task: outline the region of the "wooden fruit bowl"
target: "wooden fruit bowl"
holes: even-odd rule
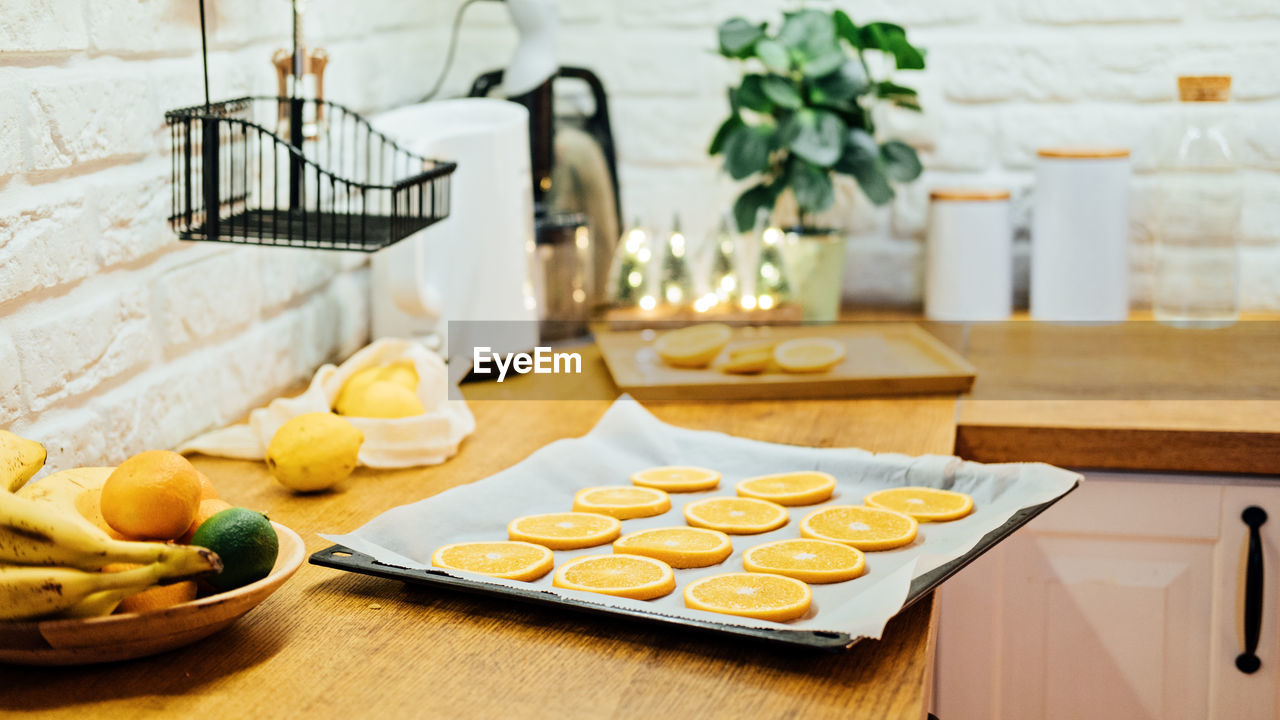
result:
[[[243,587],[159,610],[83,619],[10,622],[0,622],[0,662],[33,665],[69,665],[118,661],[151,655],[190,644],[225,628],[264,600],[294,574],[306,558],[304,542],[295,532],[284,526],[273,522],[279,541],[279,553],[272,571],[267,577]]]

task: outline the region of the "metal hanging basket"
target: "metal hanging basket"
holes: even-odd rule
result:
[[[376,251],[449,216],[451,175],[457,164],[425,158],[404,148],[376,130],[361,115],[333,102],[293,97],[247,97],[208,103],[207,51],[204,47],[206,104],[168,111],[165,115],[172,143],[171,172],[173,180],[170,223],[182,239],[337,250]],[[201,4],[202,41],[205,32],[203,0]],[[297,17],[295,13],[295,57],[297,53]]]

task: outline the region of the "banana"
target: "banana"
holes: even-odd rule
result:
[[[166,583],[221,569],[221,564],[216,555],[205,550],[201,553],[174,556],[136,569],[109,573],[99,573],[64,567],[37,567],[14,565],[0,565],[0,620],[15,620],[35,618],[61,612],[78,605],[91,596],[106,591],[120,591],[139,592],[153,585]]]
[[[86,597],[82,600],[58,613],[57,617],[65,619],[78,619],[105,616],[111,614],[124,598],[134,594],[134,589],[98,591]]]
[[[25,485],[30,478],[43,467],[46,459],[46,450],[40,443],[26,439],[6,430],[0,430],[0,491],[14,492]]]

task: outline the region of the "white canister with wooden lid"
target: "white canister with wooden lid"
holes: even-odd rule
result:
[[[1012,303],[1012,229],[1010,215],[1010,191],[1002,189],[935,189],[930,194],[931,204],[926,256],[925,289],[925,315],[931,319],[955,321],[979,321],[1004,320],[1010,316]]]
[[[1130,161],[1127,148],[1064,148],[1038,150],[1032,230],[1030,281],[1030,313],[1034,319],[1062,321],[1123,321],[1129,316],[1128,250]]]

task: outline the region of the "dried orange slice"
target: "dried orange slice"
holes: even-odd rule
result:
[[[789,520],[786,509],[775,503],[752,498],[726,497],[714,497],[690,503],[684,507],[684,514],[688,525],[716,530],[730,534],[756,534],[770,531],[784,526]]]
[[[721,476],[719,472],[705,468],[689,466],[665,466],[647,469],[637,472],[630,477],[635,486],[659,489],[669,493],[696,492],[714,489],[718,486]]]
[[[610,516],[622,520],[660,515],[671,508],[670,498],[665,491],[652,488],[628,486],[604,486],[586,488],[578,492],[574,499],[573,510],[577,512],[591,512]]]
[[[798,506],[815,504],[829,500],[836,486],[836,479],[830,474],[814,471],[801,471],[767,475],[750,478],[739,482],[736,486],[737,494],[742,497],[748,497],[771,501],[784,506]]]
[[[971,496],[957,492],[925,487],[903,487],[882,490],[867,495],[864,501],[866,505],[892,510],[906,514],[921,522],[941,522],[959,519],[972,512],[974,504]]]
[[[662,360],[669,365],[682,368],[705,368],[720,352],[729,341],[732,335],[731,327],[721,323],[703,323],[666,332],[655,341],[654,348]]]
[[[553,577],[553,585],[557,587],[641,600],[649,600],[667,595],[675,589],[675,581],[671,566],[659,560],[636,555],[616,554],[579,557],[562,564]]]
[[[844,544],[814,539],[787,539],[767,543],[748,549],[743,556],[743,568],[752,572],[773,573],[816,584],[842,582],[861,576],[866,571],[865,557],[862,551]]]
[[[525,516],[514,519],[508,525],[509,540],[535,543],[557,551],[597,546],[613,541],[620,535],[621,523],[618,519],[597,513],[569,512]]]
[[[447,545],[439,548],[432,554],[432,566],[478,573],[500,578],[527,581],[537,580],[552,569],[554,563],[552,551],[545,546],[524,542],[468,542]]]
[[[683,593],[685,604],[689,608],[731,615],[783,622],[801,617],[808,611],[813,594],[808,585],[796,579],[773,574],[751,573],[730,573],[699,579],[687,585]]]
[[[907,545],[914,541],[918,527],[917,520],[907,515],[889,510],[860,506],[833,506],[814,511],[801,520],[800,530],[802,537],[839,542],[864,551],[887,550]]]
[[[722,532],[703,528],[674,527],[642,530],[625,535],[614,542],[613,547],[615,553],[640,555],[660,560],[675,568],[692,568],[705,567],[722,562],[732,554],[732,545],[728,536]]]
[[[766,370],[772,361],[772,353],[770,349],[735,354],[719,366],[719,371],[730,374],[751,374],[760,373]]]
[[[787,372],[798,373],[812,373],[828,371],[843,359],[846,351],[843,343],[834,339],[822,337],[791,339],[778,345],[774,350],[774,358],[780,368]]]

